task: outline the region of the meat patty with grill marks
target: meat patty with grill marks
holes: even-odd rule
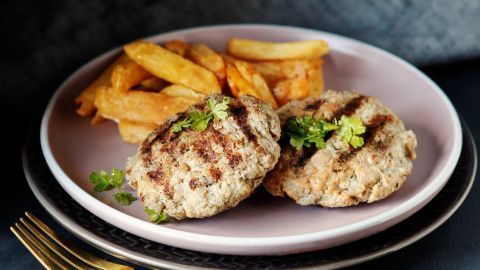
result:
[[[126,166],[126,177],[130,185],[136,189],[145,207],[158,212],[162,211],[176,219],[209,217],[225,210],[236,206],[239,202],[248,197],[261,182],[267,173],[275,166],[280,154],[280,147],[277,142],[280,138],[281,131],[279,118],[270,105],[250,96],[243,96],[239,99],[231,99],[228,106],[228,117],[224,120],[211,121],[204,132],[191,129],[185,129],[179,132],[173,133],[170,126],[183,119],[192,111],[208,111],[207,101],[195,105],[186,112],[173,117],[150,134],[140,147],[138,153],[129,159]],[[219,103],[224,97],[220,95],[209,96]]]
[[[352,149],[335,131],[326,141],[326,148],[318,150],[314,147],[297,150],[289,144],[285,134],[281,141],[282,151],[280,159],[276,166],[266,177],[263,184],[269,193],[275,196],[289,196],[301,205],[319,205],[325,207],[342,207],[355,205],[361,202],[372,202],[380,200],[388,196],[401,187],[412,170],[412,162],[415,158],[416,138],[413,132],[405,130],[403,123],[392,111],[381,104],[376,98],[365,96],[352,92],[344,92],[328,90],[319,98],[311,98],[301,101],[293,101],[285,105],[277,111],[281,121],[282,127],[286,127],[288,120],[293,117],[311,115],[316,118],[324,118],[328,120],[339,119],[342,115],[360,117],[366,128],[363,147]]]

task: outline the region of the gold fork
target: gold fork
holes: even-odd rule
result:
[[[22,243],[46,269],[77,269],[81,270],[86,269],[125,270],[130,270],[135,269],[129,266],[114,263],[104,260],[86,252],[68,243],[62,239],[49,227],[33,215],[27,211],[25,217],[21,217],[19,222],[15,223],[15,226],[11,226],[10,229]],[[47,236],[55,242],[53,242],[46,237]]]

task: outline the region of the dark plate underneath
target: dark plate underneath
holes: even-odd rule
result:
[[[204,253],[177,248],[157,243],[134,235],[117,228],[105,222],[82,207],[67,194],[59,185],[49,170],[42,155],[38,138],[32,135],[27,141],[23,154],[23,166],[30,187],[35,195],[42,205],[58,222],[78,237],[114,256],[147,266],[178,269],[218,268],[241,269],[278,268],[333,268],[351,265],[373,259],[400,249],[420,239],[441,225],[454,213],[464,200],[470,189],[475,177],[477,161],[477,155],[474,140],[468,127],[462,122],[463,132],[463,146],[459,162],[447,184],[433,200],[423,208],[406,220],[376,235],[344,245],[326,250],[283,256],[235,256]],[[39,134],[34,132],[30,134]]]

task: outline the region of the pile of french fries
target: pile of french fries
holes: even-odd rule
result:
[[[123,140],[130,143],[141,143],[151,131],[160,125],[173,114],[187,110],[192,105],[201,101],[210,94],[221,93],[237,97],[248,94],[267,102],[275,109],[291,100],[319,96],[324,88],[321,57],[328,53],[328,44],[321,40],[275,43],[237,38],[231,38],[227,44],[226,53],[219,53],[202,43],[188,44],[180,40],[172,40],[160,45],[144,41],[137,41],[124,46],[124,53],[120,56],[93,82],[74,100],[80,105],[76,112],[83,117],[92,116],[91,124],[98,124],[107,119],[117,122],[120,134]]]

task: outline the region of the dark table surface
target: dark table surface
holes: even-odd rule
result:
[[[300,17],[283,15],[286,19],[258,12],[253,15],[230,8],[230,16],[217,12],[193,11],[186,7],[195,5],[188,0],[185,5],[174,4],[176,1],[145,1],[145,6],[156,4],[150,11],[132,2],[127,8],[112,3],[102,4],[92,1],[87,1],[81,5],[63,1],[10,1],[1,6],[1,23],[3,38],[0,49],[0,104],[2,119],[2,140],[7,153],[2,160],[3,184],[3,202],[0,207],[0,269],[41,269],[40,265],[7,229],[27,210],[33,212],[65,237],[103,256],[109,257],[83,244],[59,226],[39,204],[28,187],[22,170],[20,157],[21,147],[30,124],[38,120],[46,103],[56,87],[72,72],[83,63],[106,50],[132,39],[168,30],[205,24],[251,22],[290,24],[341,33],[368,41],[401,55],[414,62],[444,90],[472,130],[475,139],[480,135],[480,122],[477,118],[480,113],[480,59],[475,52],[480,50],[480,46],[474,47],[455,45],[458,53],[448,52],[448,57],[439,57],[442,61],[431,61],[436,58],[431,55],[422,59],[422,51],[412,55],[397,47],[375,41],[381,40],[358,34],[358,26],[349,29],[344,26],[336,29],[333,21],[310,16]],[[480,269],[480,185],[475,183],[468,197],[460,208],[445,224],[423,239],[404,249],[376,260],[356,266],[352,269]],[[394,8],[414,6],[425,2],[393,1]],[[478,19],[479,10],[470,11],[479,5],[462,6],[472,16]],[[261,9],[268,5],[257,4],[253,1],[246,1],[251,11]],[[312,1],[304,1],[297,9],[309,9],[309,4],[315,6]],[[273,5],[278,15],[287,1],[279,1],[280,7]],[[144,13],[126,14],[136,9],[143,10]],[[161,24],[152,18],[157,16],[165,21]],[[327,6],[331,13],[334,6],[331,0]],[[365,1],[377,9],[375,1]],[[220,1],[207,1],[214,4],[220,5]],[[340,1],[343,8],[347,7],[345,1]],[[471,36],[464,36],[469,39],[479,40]],[[437,51],[444,49],[431,47]],[[162,5],[169,7],[163,10]],[[113,8],[108,10],[105,6]]]

